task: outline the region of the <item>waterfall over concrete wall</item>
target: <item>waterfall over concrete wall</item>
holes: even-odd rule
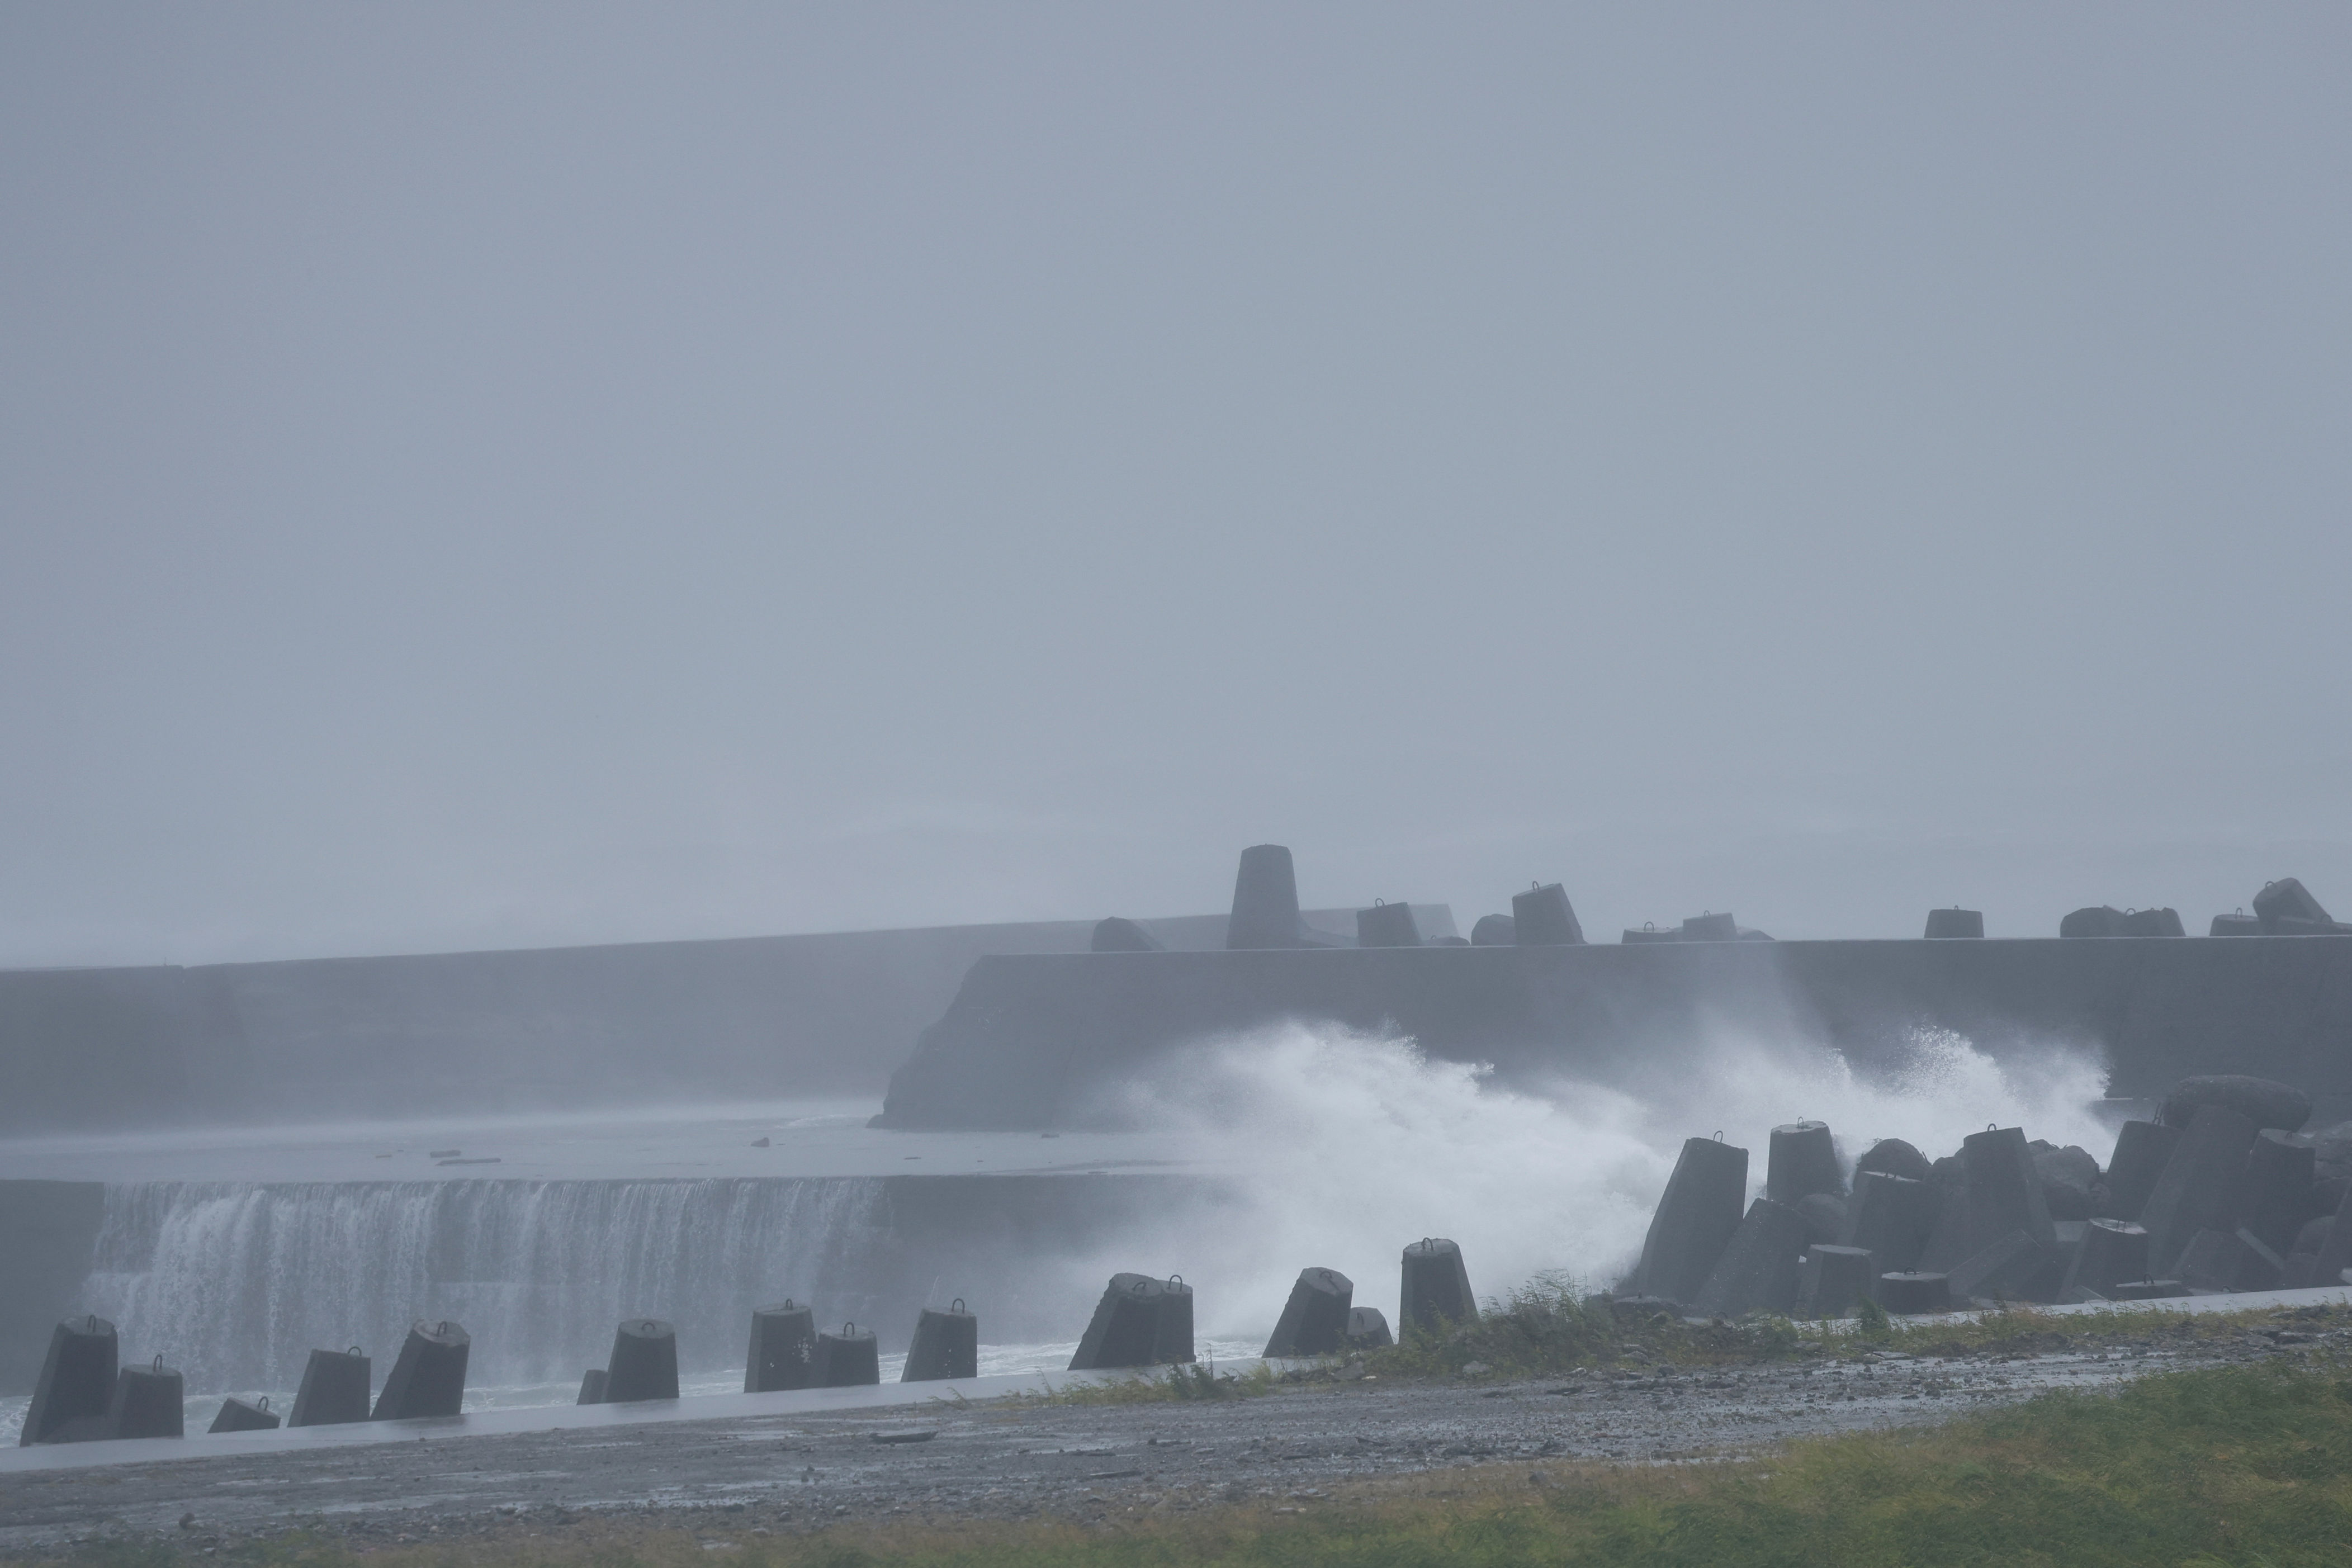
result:
[[[617,1320],[642,1313],[677,1322],[682,1371],[715,1372],[740,1365],[751,1308],[786,1294],[814,1302],[824,1318],[874,1318],[887,1255],[887,1198],[880,1179],[815,1178],[267,1184],[141,1183],[111,1186],[80,1308],[115,1320],[127,1357],[165,1356],[197,1391],[292,1389],[310,1349],[358,1344],[376,1357],[380,1377],[413,1318],[460,1320],[474,1337],[470,1382],[484,1385],[564,1382],[604,1360]]]

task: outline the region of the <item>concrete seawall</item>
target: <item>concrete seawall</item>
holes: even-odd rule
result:
[[[1833,1046],[1866,1072],[1895,1066],[1923,1028],[1955,1031],[1997,1059],[2066,1046],[2103,1054],[2115,1096],[2152,1096],[2189,1072],[2248,1072],[2296,1082],[2324,1101],[2352,1092],[2352,936],[2168,939],[1768,942],[1071,955],[982,958],[891,1083],[882,1126],[1045,1128],[1078,1116],[1093,1089],[1188,1043],[1295,1017],[1407,1034],[1436,1058],[1492,1062],[1506,1084],[1565,1075],[1638,1091],[1647,1079],[1687,1071],[1700,1042],[1727,1031]]]

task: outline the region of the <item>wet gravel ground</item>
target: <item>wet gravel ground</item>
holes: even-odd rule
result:
[[[1896,1354],[1716,1368],[1621,1367],[1534,1381],[1387,1382],[1353,1375],[1287,1385],[1260,1397],[1108,1406],[1008,1402],[494,1436],[0,1476],[0,1556],[23,1557],[94,1536],[163,1538],[197,1556],[224,1552],[291,1529],[366,1544],[595,1531],[616,1523],[668,1522],[702,1531],[713,1542],[859,1520],[934,1521],[1060,1515],[1082,1519],[1253,1501],[1310,1510],[1343,1485],[1446,1467],[1595,1458],[1659,1462],[1722,1455],[1805,1435],[1927,1423],[2062,1387],[2099,1387],[2154,1371],[2352,1347],[2341,1314],[2303,1325],[2291,1321],[2218,1343],[2127,1343],[2100,1347],[1923,1358]]]

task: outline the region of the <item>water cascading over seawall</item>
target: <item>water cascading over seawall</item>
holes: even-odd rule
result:
[[[889,1253],[887,1186],[870,1178],[256,1184],[144,1183],[110,1186],[81,1307],[116,1321],[127,1356],[161,1355],[184,1371],[190,1390],[291,1390],[311,1349],[358,1344],[376,1357],[381,1376],[412,1319],[457,1319],[473,1336],[470,1382],[482,1385],[561,1384],[602,1363],[623,1316],[656,1315],[677,1323],[682,1371],[713,1373],[741,1364],[749,1312],[757,1302],[790,1295],[814,1301],[824,1317],[868,1319],[880,1309]]]

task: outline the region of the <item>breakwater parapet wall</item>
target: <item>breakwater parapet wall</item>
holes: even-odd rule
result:
[[[1433,1058],[1493,1063],[1500,1083],[1537,1087],[1565,1079],[1639,1091],[1692,1070],[1706,1044],[1728,1035],[1830,1046],[1864,1073],[1899,1070],[1926,1030],[1955,1032],[1996,1060],[2047,1055],[2054,1047],[2097,1053],[2107,1063],[2111,1095],[2152,1098],[2191,1073],[2247,1072],[2305,1085],[2324,1103],[2352,1092],[2352,936],[2201,938],[1708,942],[1083,954],[984,957],[974,964],[951,1004],[894,1076],[879,1125],[908,1128],[1045,1128],[1084,1123],[1097,1093],[1185,1046],[1293,1019],[1408,1035]]]

